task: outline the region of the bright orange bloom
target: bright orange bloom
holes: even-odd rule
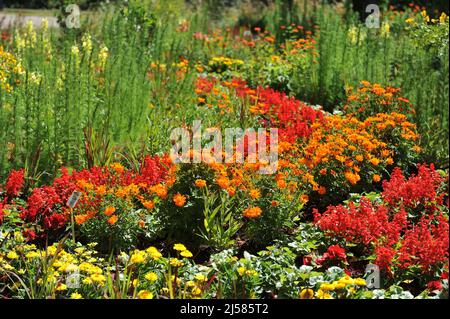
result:
[[[149,189],[153,192],[159,197],[163,199],[165,199],[167,197],[167,193],[168,193],[167,189],[164,185],[160,184],[158,184],[153,186]]]
[[[236,193],[236,189],[233,187],[231,186],[227,188],[227,191],[230,197],[231,195],[231,197],[234,196]]]
[[[345,177],[352,185],[356,185],[360,180],[361,179],[359,175],[358,174],[347,171],[346,170],[345,175],[344,173]]]
[[[155,205],[155,203],[151,200],[147,201],[145,201],[142,203],[145,208],[149,210],[153,209]]]
[[[250,196],[252,199],[256,199],[260,198],[261,195],[259,190],[255,189],[251,189],[250,192]]]
[[[110,165],[111,168],[118,173],[121,174],[124,172],[124,166],[119,163],[114,163]]]
[[[107,222],[111,225],[114,225],[118,220],[118,216],[116,215],[114,215],[110,217]]]
[[[144,228],[145,226],[145,221],[141,220],[139,220],[138,224],[140,228]]]
[[[84,214],[82,215],[76,215],[75,218],[75,222],[79,225],[80,225],[86,222],[89,218],[89,216]]]
[[[186,196],[182,195],[179,193],[178,193],[173,196],[173,201],[177,207],[183,207],[185,205],[186,201]]]
[[[373,182],[377,183],[381,181],[381,179],[380,175],[376,174],[374,174],[373,177]]]
[[[206,182],[205,180],[201,179],[197,179],[195,182],[195,186],[199,188],[201,188],[205,187],[207,183]]]
[[[110,216],[114,214],[116,210],[116,208],[112,206],[108,206],[105,210],[104,213],[106,216]]]
[[[245,209],[243,213],[244,217],[249,218],[256,218],[260,216],[261,216],[262,212],[261,208],[257,207],[250,207],[246,209]]]
[[[321,196],[322,195],[326,194],[327,191],[325,187],[324,186],[320,186],[318,192]]]

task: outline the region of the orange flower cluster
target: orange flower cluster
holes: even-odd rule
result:
[[[379,84],[372,84],[367,81],[362,81],[356,91],[352,88],[347,89],[347,102],[343,108],[346,113],[351,113],[359,119],[362,120],[369,116],[384,112],[400,112],[406,114],[414,114],[414,109],[410,101],[400,95],[401,91],[399,88],[389,87],[391,86],[384,87]]]
[[[415,130],[415,125],[407,121],[407,117],[401,113],[381,114],[367,118],[363,123],[351,115],[344,117],[335,115],[327,117],[322,123],[313,124],[313,133],[301,149],[299,163],[314,175],[314,180],[311,184],[314,190],[321,194],[326,194],[326,189],[322,186],[334,184],[351,187],[363,180],[367,183],[380,182],[382,169],[394,164],[394,156],[398,156],[394,144],[406,145],[416,151],[420,150],[414,143],[418,136]]]
[[[261,216],[262,212],[261,208],[259,207],[250,207],[246,209],[245,209],[243,213],[244,217],[249,218],[256,218]]]

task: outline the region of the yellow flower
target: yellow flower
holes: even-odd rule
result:
[[[151,258],[155,260],[156,260],[162,257],[162,254],[154,247],[148,247],[146,251]]]
[[[146,255],[144,251],[142,251],[136,250],[132,255],[130,259],[130,262],[135,264],[144,263],[146,259]]]
[[[58,291],[63,291],[67,290],[67,285],[63,284],[61,284],[57,286],[56,289]]]
[[[140,292],[139,290],[138,296],[137,294],[138,299],[153,299],[153,294],[149,291],[145,290],[141,290]]]
[[[324,290],[319,289],[316,293],[316,297],[320,299],[333,299],[333,298],[329,293],[322,291]]]
[[[93,283],[93,280],[91,278],[87,277],[88,278],[84,278],[82,282],[84,284],[89,285]]]
[[[71,294],[70,298],[73,299],[83,299],[82,295],[76,292],[75,292]]]
[[[332,291],[336,289],[335,285],[327,283],[323,283],[322,285],[321,283],[320,290],[327,291]]]
[[[208,279],[204,274],[200,273],[197,274],[193,277],[198,281],[202,281],[206,282]]]
[[[180,260],[176,258],[171,258],[170,261],[170,265],[174,267],[180,267],[184,265],[184,263]]]
[[[300,294],[300,299],[312,299],[314,296],[314,291],[312,289],[308,288],[304,289],[303,289]]]
[[[158,278],[157,274],[153,272],[151,272],[147,273],[144,277],[144,278],[149,281],[153,281],[152,282],[157,280]]]
[[[364,279],[360,278],[356,278],[354,281],[355,284],[359,286],[366,286],[366,281]]]
[[[246,268],[241,266],[241,267],[238,268],[237,271],[241,277],[242,275],[243,277],[244,272],[245,274]]]
[[[102,283],[106,281],[106,277],[104,275],[98,274],[92,274],[90,277],[90,278],[93,282]]]
[[[184,251],[188,249],[182,244],[175,244],[173,248],[174,250],[182,252],[180,251]]]
[[[199,287],[193,287],[191,291],[192,294],[198,296],[196,295],[200,295],[202,292],[202,291]]]
[[[189,258],[193,257],[193,255],[189,250],[185,250],[180,253],[180,254],[182,257]]]
[[[8,257],[6,258],[13,259],[11,260],[17,259],[19,258],[18,254],[14,251],[10,251],[6,256]]]

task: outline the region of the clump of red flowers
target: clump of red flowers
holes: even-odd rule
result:
[[[338,245],[333,245],[328,247],[327,251],[320,257],[316,259],[316,263],[319,265],[334,263],[338,262],[338,263],[347,261],[347,256],[344,248]]]
[[[84,192],[88,188],[93,191],[87,196],[84,196],[79,202],[80,205],[91,211],[95,211],[102,202],[102,197],[106,192],[107,189],[114,189],[118,187],[126,187],[133,184],[137,187],[146,188],[161,182],[165,179],[169,170],[170,161],[169,157],[147,156],[141,164],[140,171],[128,170],[119,165],[114,165],[102,167],[94,167],[90,170],[74,171],[70,173],[66,168],[61,169],[61,176],[55,179],[52,185],[34,189],[28,199],[26,208],[23,209],[21,216],[23,220],[30,222],[40,222],[44,229],[57,229],[64,226],[70,216],[65,206],[70,196],[75,190]]]
[[[20,169],[22,170],[14,170],[12,171],[7,179],[5,186],[7,196],[11,198],[17,196],[23,187],[24,183],[24,169]]]
[[[376,263],[379,267],[389,271],[392,266],[404,269],[414,266],[419,268],[425,273],[432,273],[435,266],[448,264],[449,230],[448,215],[444,214],[444,210],[448,212],[448,205],[443,204],[448,196],[446,181],[432,166],[420,165],[418,169],[418,173],[406,179],[398,168],[394,171],[390,180],[383,183],[382,200],[373,203],[369,199],[362,197],[359,203],[350,202],[347,206],[331,206],[322,214],[314,212],[316,225],[328,235],[344,239],[349,242],[361,245],[368,253],[376,256]]]
[[[389,181],[383,181],[383,191],[382,195],[385,202],[392,206],[397,206],[402,205],[406,208],[413,209],[424,209],[431,212],[439,210],[439,206],[444,205],[444,198],[449,195],[447,194],[442,189],[445,179],[435,169],[433,163],[429,167],[425,165],[420,165],[418,168],[418,174],[406,179],[400,168],[395,168]]]

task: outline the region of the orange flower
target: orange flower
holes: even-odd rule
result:
[[[262,212],[261,208],[257,207],[250,207],[246,209],[245,209],[243,213],[244,217],[249,218],[256,218],[260,216],[261,216]]]
[[[373,177],[373,182],[377,183],[380,182],[381,178],[380,175],[376,174],[374,174]]]
[[[377,166],[379,164],[380,160],[376,158],[372,158],[370,161],[371,164],[375,166]]]
[[[273,207],[277,207],[279,205],[278,201],[274,200],[271,202],[271,206]]]
[[[96,193],[101,196],[105,194],[106,194],[106,187],[105,185],[101,185],[96,188]]]
[[[116,215],[114,215],[110,217],[107,222],[111,225],[114,225],[118,220],[118,216]]]
[[[197,179],[195,182],[195,186],[199,188],[201,188],[205,187],[207,183],[206,182],[205,180],[201,179]]]
[[[151,200],[147,201],[145,201],[142,203],[145,208],[149,210],[153,209],[155,205],[155,203]]]
[[[221,177],[217,179],[216,182],[222,189],[226,189],[228,188],[230,183],[228,179],[229,178],[223,177]]]
[[[165,199],[167,197],[167,193],[168,193],[167,189],[164,185],[160,184],[158,184],[153,186],[149,189],[153,192],[159,197],[163,199]]]
[[[75,218],[75,222],[79,225],[80,225],[86,222],[89,218],[89,216],[84,214],[82,215],[76,215]]]
[[[231,195],[231,197],[234,196],[236,193],[236,189],[233,187],[231,186],[227,188],[227,191],[230,197]]]
[[[326,194],[327,191],[325,187],[324,186],[320,186],[318,192],[321,196],[322,195]]]
[[[360,176],[358,174],[347,171],[346,170],[345,175],[344,173],[345,177],[352,185],[356,185],[359,181],[360,180]]]
[[[255,189],[251,189],[250,192],[250,196],[252,199],[256,199],[260,198],[261,195],[259,190]]]
[[[177,207],[183,207],[185,205],[186,201],[186,196],[182,195],[179,193],[178,193],[173,196],[173,201]]]
[[[114,163],[110,165],[111,168],[118,173],[121,174],[124,172],[124,167],[119,163]]]
[[[116,210],[115,207],[111,206],[108,206],[105,210],[104,214],[107,216],[110,216],[114,214]]]
[[[144,228],[145,226],[145,221],[141,220],[139,220],[138,224],[140,228]]]

